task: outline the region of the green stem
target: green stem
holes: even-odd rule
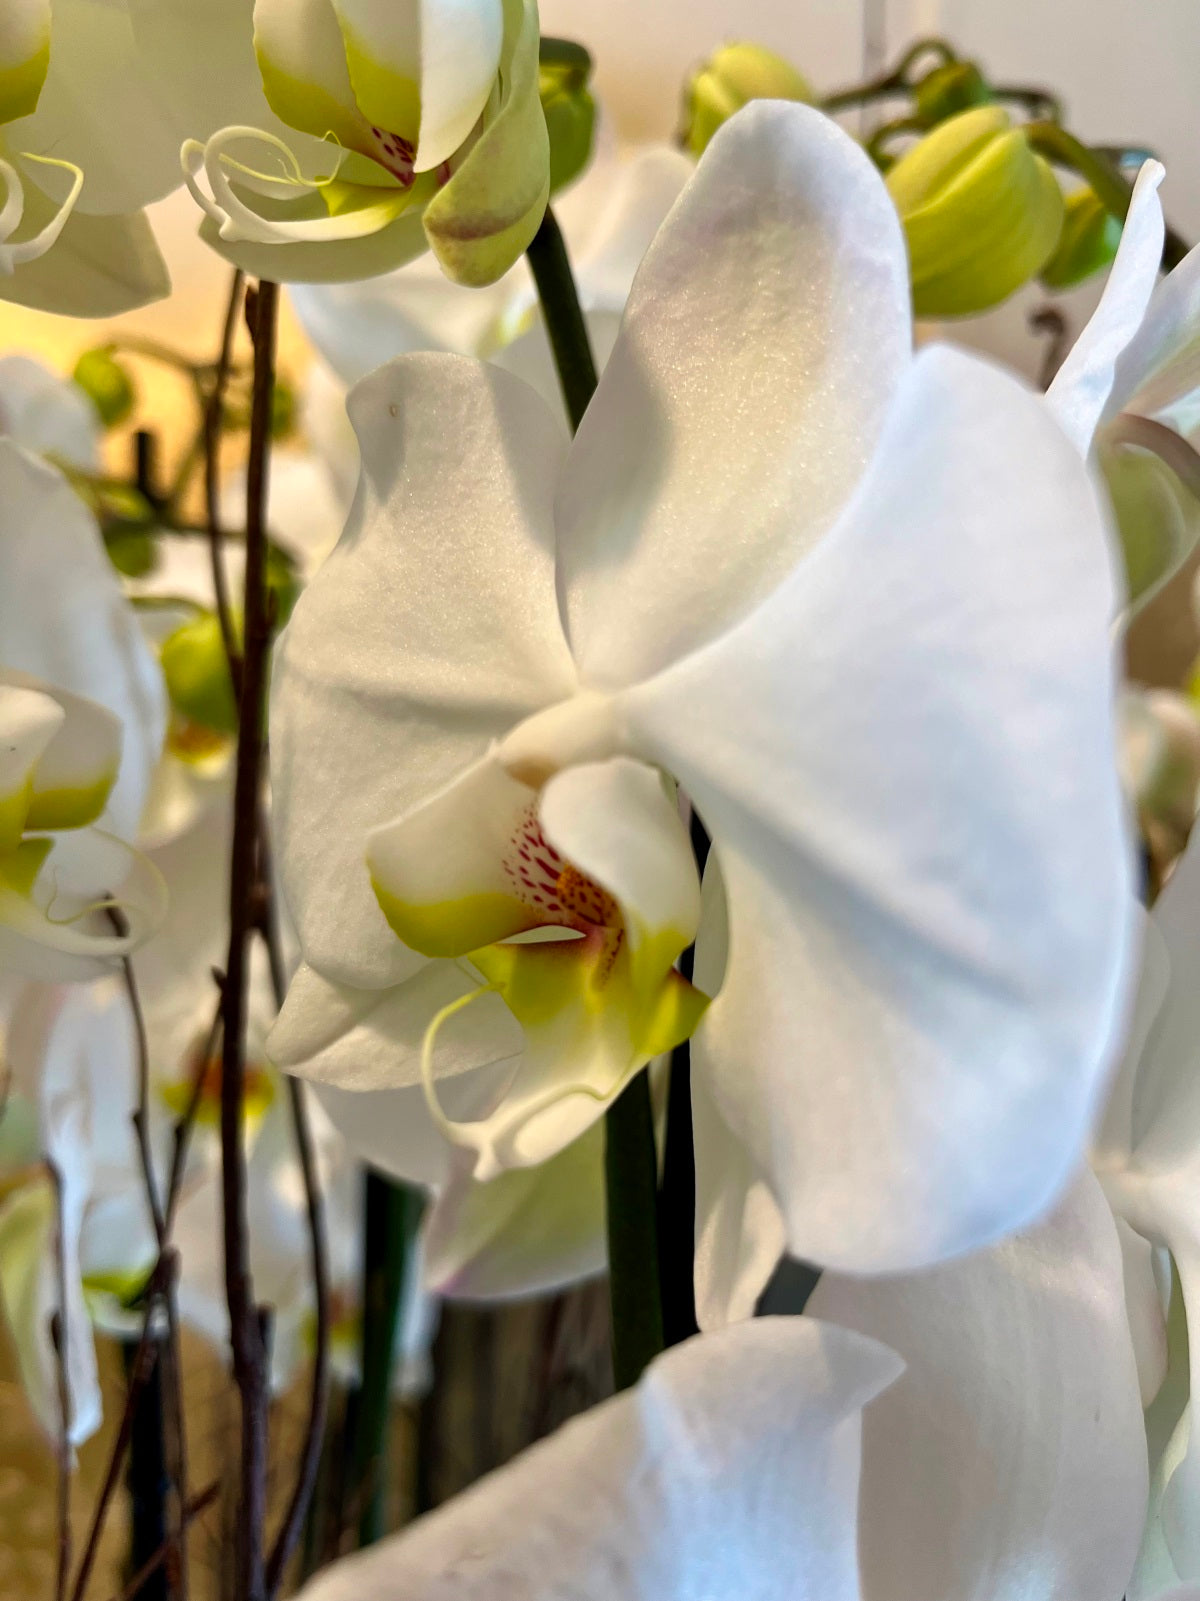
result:
[[[394,1357],[407,1267],[420,1217],[421,1201],[418,1192],[368,1169],[365,1180],[361,1379],[355,1408],[351,1502],[359,1505],[358,1546],[365,1547],[380,1539],[385,1532],[386,1481],[384,1471]]]
[[[1073,170],[1087,182],[1106,209],[1123,224],[1126,219],[1132,197],[1132,188],[1112,161],[1102,152],[1086,145],[1054,121],[1039,121],[1027,124],[1026,133],[1032,147],[1055,164]],[[1163,265],[1167,271],[1178,265],[1188,253],[1190,246],[1176,231],[1168,225],[1164,242]]]
[[[527,257],[534,276],[572,432],[577,429],[597,384],[597,375],[587,329],[564,240],[552,211],[548,208],[537,233],[527,250]]]
[[[614,1376],[618,1389],[634,1384],[648,1363],[664,1348],[658,1266],[657,1203],[657,1160],[647,1072],[639,1072],[606,1113],[606,1199]],[[528,252],[572,430],[577,429],[598,382],[587,329],[565,243],[549,208]]]
[[[606,1115],[605,1164],[607,1221],[614,1382],[618,1390],[634,1385],[650,1362],[665,1348],[658,1259],[657,1212],[657,1166],[648,1072],[640,1071],[612,1105]]]

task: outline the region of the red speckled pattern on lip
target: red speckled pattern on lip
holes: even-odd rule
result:
[[[504,862],[504,870],[521,901],[545,914],[545,924],[566,926],[585,934],[597,928],[611,929],[620,925],[620,914],[616,901],[600,886],[564,859],[546,838],[537,815],[537,803],[532,801],[521,816]]]
[[[387,130],[372,126],[371,131],[376,146],[374,157],[383,166],[407,189],[414,181],[415,146],[405,138]]]

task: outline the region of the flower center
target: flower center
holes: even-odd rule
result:
[[[374,143],[374,159],[396,178],[404,188],[410,188],[414,181],[414,171],[415,149],[411,142],[399,134],[372,125],[370,130]]]
[[[621,919],[617,902],[607,891],[565,859],[545,837],[537,813],[537,801],[533,800],[521,815],[503,864],[504,870],[517,896],[523,903],[545,914],[544,925],[569,927],[585,935],[597,929],[621,929]]]

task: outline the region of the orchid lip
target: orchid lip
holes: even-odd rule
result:
[[[18,267],[44,256],[57,242],[74,209],[83,185],[84,175],[81,169],[72,163],[58,159],[25,153],[23,159],[63,169],[72,175],[71,186],[67,195],[51,218],[32,238],[15,242],[12,237],[19,228],[25,212],[24,186],[19,171],[8,161],[0,158],[0,181],[4,186],[4,200],[0,208],[0,276],[11,276]]]

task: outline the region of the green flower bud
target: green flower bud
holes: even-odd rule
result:
[[[131,527],[121,527],[105,533],[104,543],[109,560],[117,572],[128,578],[141,578],[153,571],[158,562],[158,551],[155,541],[147,530]]]
[[[994,95],[976,64],[968,61],[951,61],[935,68],[917,83],[914,92],[914,118],[922,127],[931,128],[960,113],[992,102]]]
[[[569,183],[586,167],[592,153],[596,108],[588,86],[592,62],[587,50],[571,42],[543,37],[540,43],[539,91],[550,144],[550,187],[552,195]]]
[[[206,612],[178,627],[162,644],[160,654],[168,694],[173,707],[186,719],[202,727],[232,735],[237,729],[237,710],[233,686],[218,619],[214,613]]]
[[[743,42],[724,46],[691,75],[685,88],[680,142],[695,156],[701,155],[720,126],[747,103],[756,98],[780,99],[813,103],[816,97],[810,83],[793,66],[770,50],[756,44]]]
[[[267,547],[265,567],[265,579],[267,590],[273,598],[275,628],[282,628],[289,619],[302,587],[293,557],[279,545],[271,541]]]
[[[1064,225],[1058,246],[1042,270],[1040,279],[1050,289],[1061,290],[1074,286],[1111,264],[1116,254],[1122,234],[1122,224],[1102,203],[1090,187],[1082,187],[1066,197]]]
[[[272,390],[271,429],[272,438],[277,441],[286,439],[294,432],[296,424],[297,406],[295,391],[287,382],[277,377]]]
[[[114,357],[109,349],[101,347],[84,352],[79,358],[73,372],[73,380],[89,397],[101,421],[106,428],[117,426],[128,418],[132,411],[136,397],[135,385],[128,372]]]
[[[1052,254],[1062,232],[1064,201],[1050,164],[1031,150],[1025,135],[1000,107],[988,106],[961,113],[940,124],[903,155],[888,172],[885,181],[904,223],[910,255],[914,310],[917,317],[969,316],[998,304],[1039,273]]]

